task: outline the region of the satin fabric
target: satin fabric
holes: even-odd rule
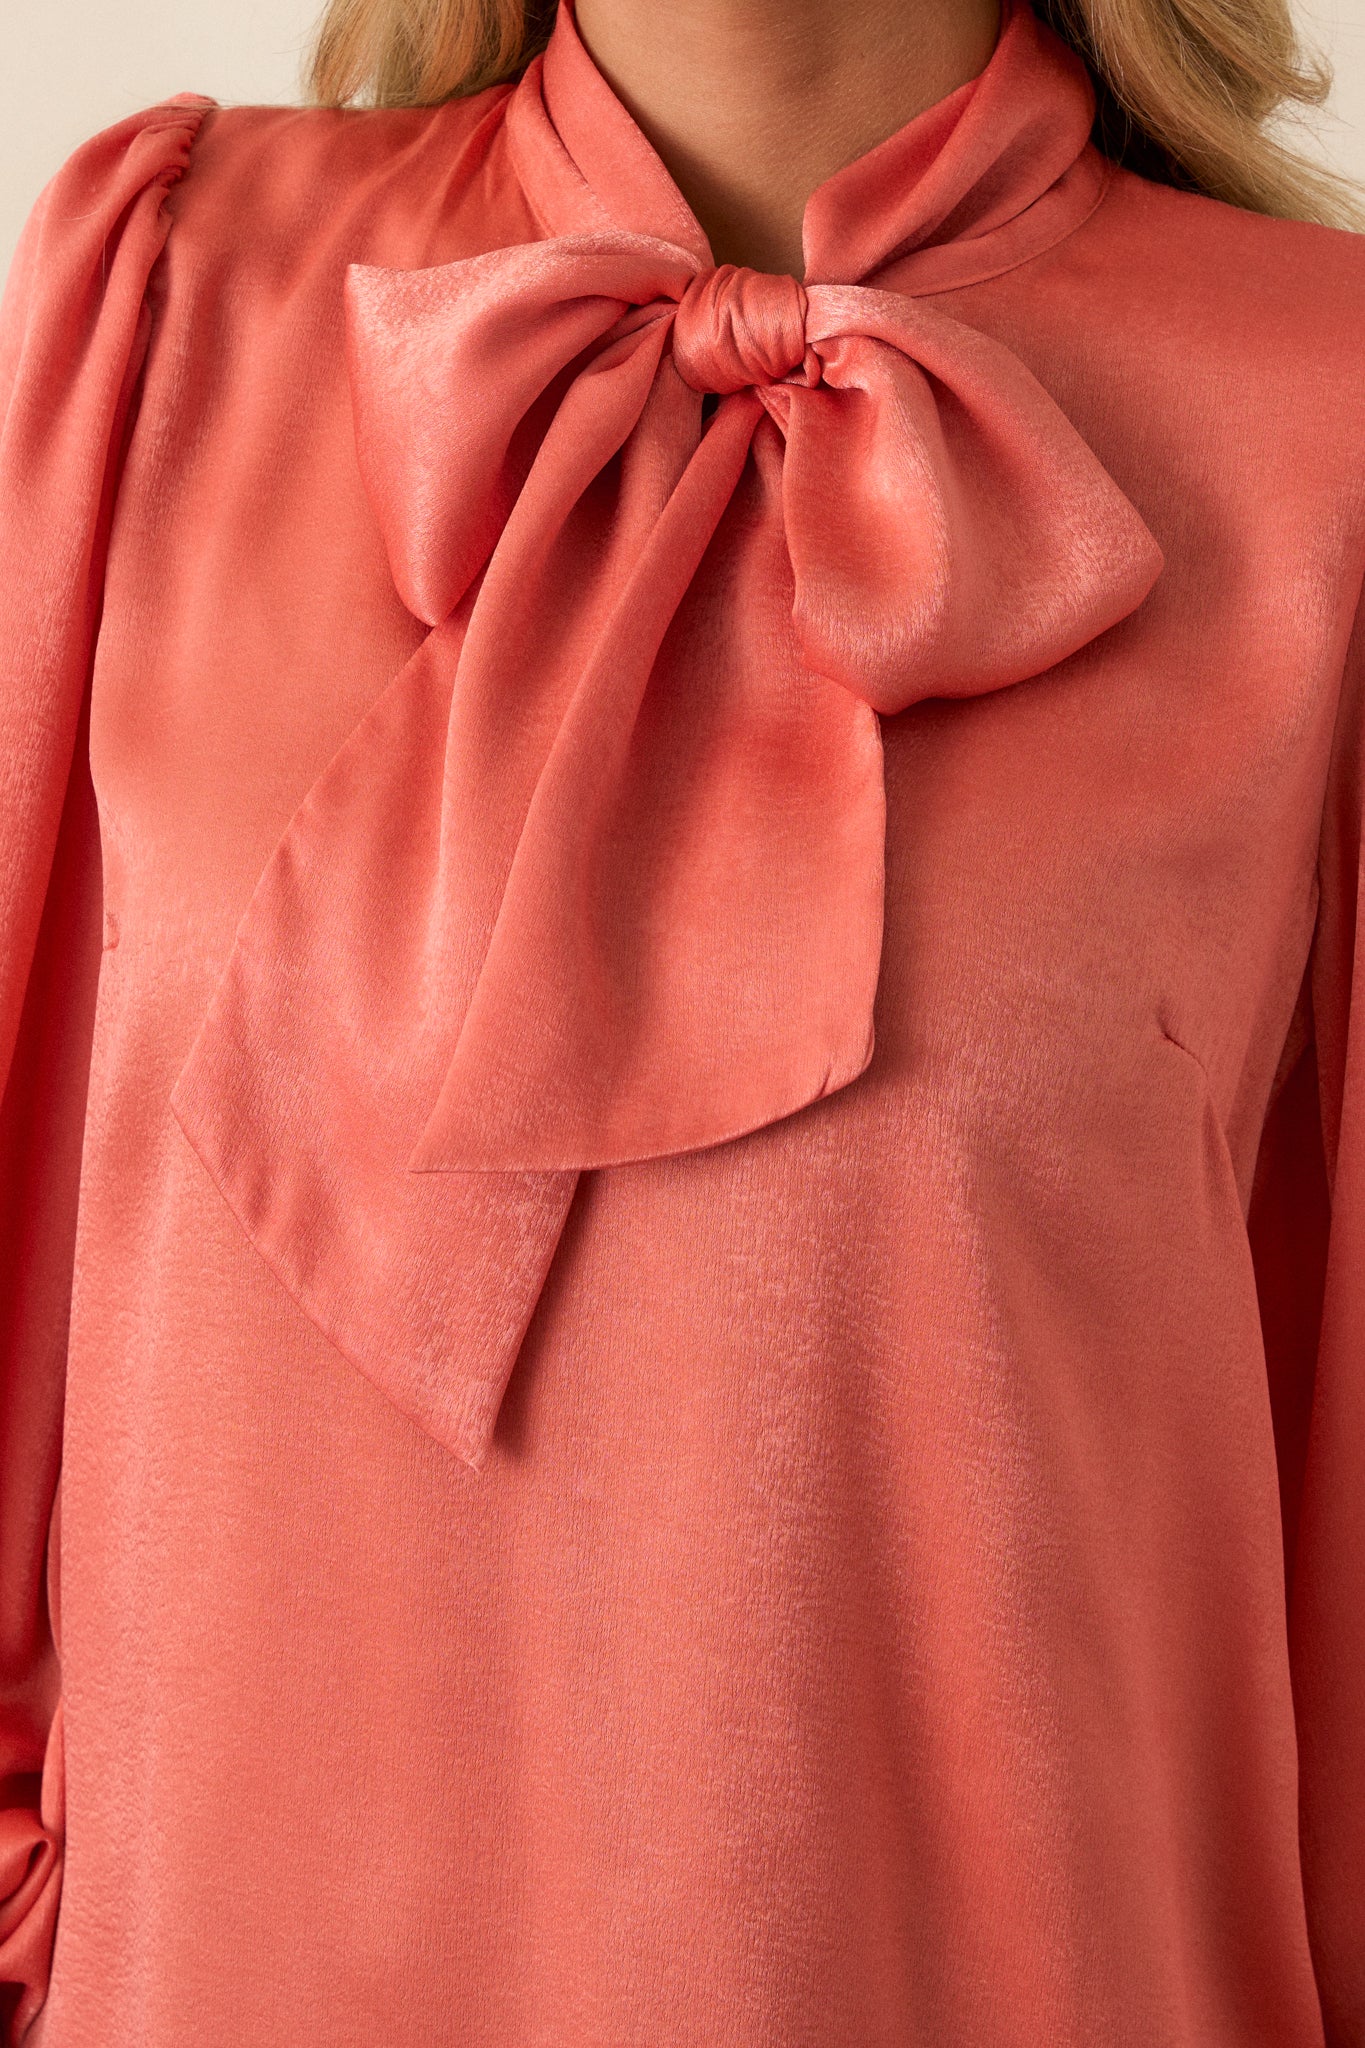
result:
[[[815,196],[806,225],[841,222],[850,273],[1019,363],[1155,539],[1165,566],[1129,614],[1038,676],[889,713],[793,670],[791,727],[818,763],[817,704],[861,703],[884,793],[873,1060],[848,1084],[732,1139],[579,1172],[542,1282],[536,1168],[524,1174],[529,1227],[509,1244],[451,1194],[508,1182],[498,1171],[408,1169],[451,1064],[438,1032],[418,1073],[401,939],[438,856],[460,611],[430,627],[395,584],[394,526],[361,459],[348,278],[434,273],[568,235],[659,237],[707,267],[639,131],[557,56],[539,82],[432,109],[339,113],[181,104],[150,110],[76,152],[34,215],[0,317],[0,895],[7,1078],[0,1128],[0,1977],[24,2048],[317,2048],[847,2048],[1365,2048],[1365,1551],[1358,1480],[1365,1429],[1365,955],[1359,924],[1365,749],[1364,253],[1358,238],[1248,215],[1114,169],[1082,145],[1080,115],[1002,96],[984,127],[956,95],[900,137],[909,247],[885,257],[884,160],[875,150]],[[310,1104],[327,1147],[273,1150],[244,1094],[242,1140],[295,1188],[327,1273],[354,1187],[336,1140],[399,1107],[386,1172],[429,1204],[356,1227],[350,1311],[361,1328],[440,1328],[442,1299],[535,1299],[523,1337],[492,1327],[483,1383],[517,1350],[479,1475],[447,1447],[460,1383],[432,1343],[429,1429],[338,1351],[250,1241],[170,1104],[254,918],[252,896],[350,758],[357,838],[393,859],[296,876],[308,935],[321,905],[381,948],[372,978],[339,953],[356,1006],[306,1013],[375,1088],[371,1121]],[[791,658],[793,595],[768,408],[695,582],[733,645]],[[792,288],[761,286],[760,331],[703,322],[711,355],[791,345]],[[687,640],[689,690],[736,674]],[[403,804],[381,804],[397,761],[426,764]],[[314,1052],[269,1098],[298,1115]],[[723,734],[719,689],[696,707]]]
[[[1040,205],[1059,235],[1095,204],[1101,182],[1088,141],[1095,100],[1082,66],[1012,5],[985,73],[812,198],[804,283],[713,265],[702,232],[585,54],[568,8],[506,108],[507,135],[546,238],[429,270],[353,269],[347,309],[359,459],[402,599],[433,634],[313,791],[268,868],[173,1106],[254,1241],[306,1310],[375,1382],[477,1469],[485,1462],[503,1388],[555,1247],[578,1171],[725,1142],[848,1085],[870,1064],[881,943],[884,804],[878,715],[1012,685],[1057,664],[1136,609],[1160,571],[1157,542],[1056,404],[1016,355],[918,296],[911,255],[929,238],[976,269]],[[451,1208],[480,1249],[430,1283]],[[633,147],[639,170],[626,224],[611,225],[611,169]],[[558,101],[571,105],[570,143],[554,124]]]
[[[0,878],[0,1062],[8,1080],[0,1115],[4,1225],[0,1364],[5,1392],[6,1475],[0,1513],[0,1576],[4,1589],[0,1771],[12,1797],[0,1813],[0,1973],[7,2025],[22,2036],[42,2002],[62,1885],[65,1781],[54,1587],[46,1558],[60,1463],[60,1406],[94,979],[89,942],[91,909],[82,889],[96,825],[83,789],[66,793],[67,765],[85,722],[82,712],[99,606],[91,575],[107,521],[111,455],[123,432],[150,325],[145,284],[170,227],[162,202],[184,169],[204,100],[192,97],[114,128],[90,146],[61,194],[50,188],[30,219],[9,283],[10,317],[0,330],[0,588],[4,593]]]

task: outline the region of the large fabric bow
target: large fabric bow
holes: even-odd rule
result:
[[[1004,345],[912,295],[859,283],[810,283],[710,263],[703,248],[606,226],[415,271],[352,267],[347,312],[359,459],[400,594],[431,634],[304,802],[256,895],[174,1102],[178,1116],[250,1233],[316,1322],[410,1413],[477,1467],[579,1172],[738,1138],[852,1082],[871,1059],[882,922],[884,807],[879,720],[930,696],[975,696],[1038,675],[1132,612],[1159,574],[1161,553],[1136,512],[1034,376]]]

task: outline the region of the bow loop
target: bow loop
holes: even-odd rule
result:
[[[386,543],[397,588],[409,610],[432,626],[449,616],[487,561],[521,491],[565,372],[586,353],[619,344],[618,355],[670,314],[697,270],[694,258],[660,239],[610,231],[518,246],[428,270],[396,271],[352,263],[346,281],[347,332],[359,463]],[[602,461],[611,459],[616,421],[602,418]]]
[[[795,580],[794,621],[810,668],[841,681],[883,714],[898,713],[924,697],[978,695],[1037,675],[1074,653],[1137,608],[1161,570],[1162,554],[1143,520],[1072,425],[1018,357],[992,338],[918,300],[863,287],[813,287],[806,330],[823,368],[819,389],[793,392],[785,405],[784,527]]]

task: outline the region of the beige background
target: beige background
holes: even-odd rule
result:
[[[322,0],[0,0],[0,257],[2,275],[24,217],[42,185],[69,150],[88,135],[130,112],[179,90],[195,90],[225,101],[288,101],[297,97],[301,55]],[[1330,113],[1315,124],[1312,143],[1325,157],[1365,181],[1365,0],[1301,0],[1305,29],[1337,66],[1337,86]]]

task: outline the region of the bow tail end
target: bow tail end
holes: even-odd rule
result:
[[[468,959],[448,934],[440,883],[444,761],[462,630],[458,619],[431,634],[368,711],[305,797],[263,872],[169,1103],[177,1121],[250,1242],[314,1326],[405,1414],[476,1470],[486,1456],[502,1396],[556,1250],[578,1171],[410,1173],[407,1163],[436,1091],[463,1001]]]
[[[487,1461],[505,1390],[555,1254],[579,1175],[577,1171],[409,1173],[400,1168],[380,1176],[359,1159],[300,1145],[298,1128],[272,1130],[272,1104],[261,1097],[252,1060],[210,1019],[173,1093],[170,1105],[187,1139],[255,1249],[316,1329],[406,1416],[477,1472]]]

